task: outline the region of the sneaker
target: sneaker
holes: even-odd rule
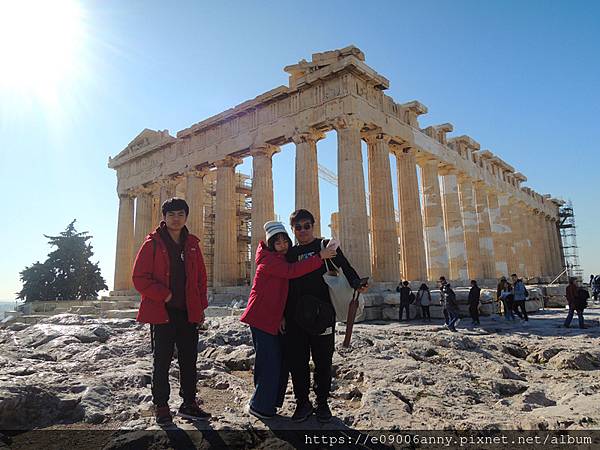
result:
[[[272,414],[270,415],[262,413],[258,411],[253,408],[248,404],[246,407],[246,412],[260,419],[270,419],[274,417],[276,415]]]
[[[196,401],[189,403],[182,403],[179,409],[178,414],[180,417],[195,420],[211,417],[210,413],[206,412],[199,407]]]
[[[331,421],[332,419],[332,414],[327,402],[322,402],[324,403],[319,403],[317,407],[315,412],[318,422],[323,423],[327,423]]]
[[[460,323],[461,319],[459,318],[457,318],[455,324],[454,322],[454,326],[456,326]]]
[[[164,425],[170,425],[173,423],[172,420],[173,418],[169,406],[159,406],[155,407],[155,419],[157,424],[161,426]]]
[[[310,401],[307,401],[297,405],[291,419],[295,423],[302,422],[308,419],[313,412],[313,407]]]

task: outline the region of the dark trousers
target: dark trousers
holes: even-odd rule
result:
[[[524,300],[522,301],[514,301],[513,306],[514,312],[526,321],[528,321],[528,317],[525,306],[525,302]],[[519,312],[519,308],[520,310],[522,312]]]
[[[155,325],[151,325],[151,332],[153,355],[153,364],[152,387],[153,403],[158,406],[164,406],[168,404],[170,393],[169,372],[175,346],[177,346],[177,351],[180,379],[180,389],[179,394],[185,403],[195,401],[197,390],[196,386],[197,378],[196,366],[198,351],[198,337],[197,324],[189,323],[186,311],[168,309],[170,323]]]
[[[444,321],[447,326],[450,322],[450,317],[447,308],[443,307],[442,310],[444,317]]]
[[[429,306],[421,306],[422,313],[423,319],[431,320]]]
[[[275,414],[277,405],[279,401],[282,379],[281,381],[282,365],[282,354],[281,337],[278,335],[272,335],[256,328],[251,327],[252,338],[255,351],[254,380],[255,390],[250,402],[252,409],[261,413],[269,415]],[[285,382],[287,385],[287,372],[285,375]]]
[[[479,323],[479,310],[478,308],[479,304],[477,303],[471,303],[469,306],[469,312],[472,319],[474,323]]]
[[[284,363],[289,369],[292,379],[295,398],[298,404],[309,400],[310,380],[310,373],[309,360],[311,356],[314,364],[314,381],[313,388],[319,404],[327,401],[331,388],[332,366],[332,360],[334,349],[334,334],[311,336],[292,320],[288,320],[284,340]],[[282,379],[287,377],[284,372]]]
[[[572,307],[569,307],[569,311],[563,326],[567,327],[571,325],[570,324],[573,318],[575,311],[576,311],[578,316],[579,326],[580,328],[584,328],[584,320],[583,311],[581,310],[576,310]]]
[[[406,312],[406,320],[410,320],[409,308],[409,304],[407,303],[402,303],[400,304],[399,313],[399,321],[401,321],[403,316],[403,310],[407,311]]]

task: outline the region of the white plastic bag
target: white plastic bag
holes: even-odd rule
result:
[[[353,296],[354,290],[350,285],[343,271],[334,264],[332,260],[328,259],[325,263],[328,270],[323,276],[324,281],[328,285],[332,304],[336,313],[336,320],[345,323],[347,319],[349,306]],[[363,298],[360,294],[358,297],[358,306],[356,314],[356,319],[360,318],[363,313],[365,303]],[[320,246],[323,247],[323,241]]]

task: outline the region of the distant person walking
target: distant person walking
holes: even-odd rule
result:
[[[422,313],[423,320],[428,320],[426,321],[431,322],[430,308],[431,302],[432,304],[431,294],[427,284],[423,283],[419,288],[416,295],[416,304],[420,305]]]
[[[480,325],[479,315],[479,311],[480,295],[481,290],[477,284],[477,280],[471,280],[471,288],[469,292],[468,298],[469,302],[469,312],[472,319],[472,325]]]
[[[410,315],[409,306],[412,302],[414,298],[414,295],[411,290],[409,286],[409,282],[407,281],[402,282],[402,287],[398,286],[395,290],[400,293],[399,321],[402,321],[403,314],[403,310],[407,311],[406,312],[406,321],[410,321]]]
[[[446,296],[444,288],[447,283],[446,279],[444,276],[440,276],[439,280],[438,281],[438,286],[440,290],[440,303],[442,307],[442,311],[444,316],[444,322],[446,326],[448,326],[450,321],[450,319],[446,306],[446,300],[445,298]]]
[[[456,332],[456,326],[460,322],[459,313],[459,308],[456,297],[455,293],[452,289],[450,284],[446,283],[443,288],[444,294],[445,309],[448,315],[448,322],[447,326],[452,332]]]
[[[505,320],[510,321],[514,321],[515,319],[513,309],[513,298],[512,287],[505,276],[501,277],[501,278],[497,288],[497,300],[501,302],[503,307]]]
[[[528,322],[528,317],[525,304],[527,298],[529,294],[526,288],[522,279],[518,278],[516,274],[512,274],[511,278],[513,282],[513,289],[514,303],[513,308],[514,312],[518,314],[523,321]],[[522,310],[519,314],[518,309]]]
[[[568,285],[566,289],[566,294],[569,311],[564,323],[564,328],[569,328],[575,312],[577,312],[579,324],[579,328],[585,329],[583,312],[587,304],[587,299],[589,297],[589,293],[587,293],[587,298],[584,294],[579,288],[575,277],[570,277]]]

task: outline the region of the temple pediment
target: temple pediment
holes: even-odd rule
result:
[[[112,168],[119,164],[136,156],[145,153],[151,149],[172,141],[176,139],[169,134],[168,130],[157,131],[146,128],[141,132],[114,158],[109,157],[109,161],[108,165]]]

